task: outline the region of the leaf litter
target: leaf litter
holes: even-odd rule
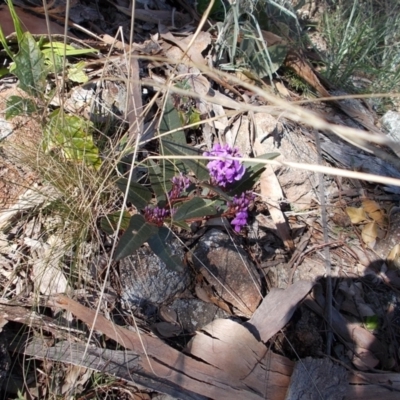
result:
[[[332,329],[335,337],[332,355],[339,367],[348,369],[345,391],[352,398],[365,398],[366,391],[395,399],[400,386],[398,348],[392,338],[398,336],[399,290],[396,212],[388,212],[396,198],[381,187],[351,179],[324,179],[328,210],[328,226],[321,226],[316,165],[314,172],[295,170],[284,165],[269,165],[255,183],[253,190],[258,196],[251,213],[255,218],[249,222],[246,235],[231,236],[218,252],[224,253],[233,244],[233,253],[243,256],[234,262],[227,254],[228,265],[214,260],[208,251],[195,260],[196,251],[185,248],[184,268],[195,265],[191,283],[174,295],[184,299],[207,299],[235,318],[210,320],[191,332],[182,330],[178,322],[159,321],[154,304],[144,301],[135,307],[128,303],[120,307],[118,297],[124,286],[117,268],[105,273],[113,241],[131,228],[125,222],[121,225],[116,219],[118,208],[110,201],[99,215],[115,217],[99,235],[101,239],[93,253],[105,257],[105,267],[96,269],[96,277],[106,290],[100,293],[92,274],[82,274],[83,281],[70,279],[67,271],[75,264],[62,238],[43,230],[43,238],[29,237],[28,223],[42,216],[40,210],[48,210],[50,187],[44,186],[39,175],[34,178],[40,189],[26,189],[25,180],[5,176],[4,181],[23,193],[8,199],[1,216],[3,237],[1,277],[3,296],[0,306],[5,319],[32,327],[46,330],[56,339],[48,347],[42,335],[32,334],[33,340],[15,351],[43,360],[58,360],[68,365],[59,394],[73,393],[77,377],[81,388],[89,378],[88,368],[141,384],[151,393],[158,391],[187,398],[285,398],[294,368],[307,356],[307,346],[291,349],[284,337],[294,337],[301,321],[312,310],[317,329],[309,328],[302,340],[303,344],[322,343],[323,331]],[[116,39],[117,46],[97,42],[102,56],[86,63],[85,72],[92,80],[101,79],[105,83],[118,80],[118,84],[91,89],[96,95],[73,112],[94,120],[98,105],[116,116],[117,126],[109,135],[117,137],[126,123],[125,148],[133,148],[149,120],[163,120],[159,108],[169,103],[157,100],[159,86],[180,82],[188,90],[198,95],[198,99],[185,95],[193,110],[199,113],[202,129],[193,129],[194,149],[210,150],[213,143],[228,141],[231,147],[238,146],[244,157],[279,152],[280,160],[317,165],[313,130],[279,115],[283,110],[272,110],[262,97],[231,81],[203,74],[203,67],[210,64],[203,54],[213,55],[210,45],[216,39],[211,32],[202,32],[195,37],[187,14],[164,10],[136,10],[145,32],[158,29],[151,40],[133,45],[135,59],[119,51],[127,47]],[[373,173],[377,150],[364,154],[365,143],[342,141],[323,134],[322,152],[327,162],[352,169],[351,150],[355,148]],[[323,97],[332,96],[303,54],[287,51],[278,64],[291,68]],[[324,290],[325,267],[322,251],[328,245],[332,259],[332,275],[336,286],[331,326],[324,323],[326,303],[330,301]],[[181,130],[179,147],[173,134],[165,137],[166,154],[186,155],[188,129]],[[335,102],[339,109],[373,133],[378,129],[349,104]],[[304,106],[346,125],[347,119],[339,111],[318,104]],[[84,330],[78,332],[57,318],[59,313],[74,324],[80,322],[104,336],[102,344]],[[125,213],[138,219],[137,208],[131,205],[148,198],[133,188]],[[273,32],[262,31],[272,47],[271,36],[286,49],[291,45]],[[207,235],[201,222],[191,224],[191,231],[200,240]],[[86,156],[85,150],[76,160],[61,148],[62,162],[82,162]],[[241,111],[241,105],[250,103],[260,108],[258,113]],[[143,95],[143,88],[156,95],[152,107],[146,109],[150,96]],[[13,131],[9,143],[23,131],[12,119]],[[139,161],[158,148],[143,146]],[[46,315],[34,312],[33,307],[37,301],[48,311]],[[135,262],[127,273],[139,280]],[[340,148],[340,160],[334,158],[328,149]],[[15,294],[25,294],[24,302],[13,303]],[[34,95],[37,89],[22,81],[23,87]],[[329,229],[330,242],[325,244],[322,229]],[[117,3],[117,9],[128,16],[132,12]],[[156,246],[169,241],[166,230]],[[128,370],[117,363],[128,356]],[[371,331],[367,318],[374,318],[378,321]],[[20,160],[14,158],[9,165],[20,169]],[[119,353],[112,340],[127,350]],[[116,259],[122,258],[123,250],[117,247]],[[46,27],[38,26],[34,33],[46,32]],[[175,28],[189,26],[183,35]],[[164,132],[178,127],[175,120]],[[56,189],[50,203],[61,195]],[[379,382],[372,373],[380,369]],[[163,131],[154,130],[147,140]],[[183,164],[193,171],[194,162]],[[18,265],[10,272],[10,260]],[[95,128],[103,131],[106,124],[102,123]],[[61,334],[65,328],[68,334],[65,341]],[[107,97],[121,101],[102,102]],[[40,74],[36,84],[44,86]],[[163,284],[158,271],[154,278]],[[166,258],[173,267],[173,255]],[[141,222],[139,229],[151,228]],[[179,63],[171,65],[163,57]],[[123,230],[115,235],[117,225]],[[59,295],[71,291],[70,297]],[[265,387],[265,370],[269,384]],[[147,59],[155,54],[158,60]],[[176,316],[183,310],[173,310]]]

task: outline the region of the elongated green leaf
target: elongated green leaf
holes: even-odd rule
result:
[[[152,193],[145,187],[139,183],[135,182],[130,182],[128,191],[127,196],[127,200],[133,204],[138,210],[142,210],[148,205],[152,197]],[[119,189],[125,194],[128,184],[128,180],[125,178],[121,178],[116,182]]]
[[[149,238],[147,241],[149,245],[152,250],[166,265],[170,270],[178,271],[182,271],[184,267],[183,268],[181,257],[178,255],[173,255],[170,250],[171,246],[170,243],[170,239],[173,237],[168,228],[161,227],[156,234]]]
[[[170,98],[168,98],[165,104],[160,124],[160,134],[169,134],[162,137],[160,141],[160,154],[166,156],[175,154],[170,152],[168,148],[164,146],[165,141],[169,141],[178,145],[186,145],[186,137],[184,131],[181,129],[182,125],[179,115],[172,102]],[[176,170],[185,174],[189,171],[186,171],[185,166],[182,162],[176,159],[169,160],[171,161],[161,160],[160,163],[160,167],[163,171],[168,169],[168,163],[172,163]]]
[[[8,45],[6,37],[1,27],[1,23],[0,26],[0,42],[2,45],[7,54],[12,60],[14,59],[14,55]],[[7,72],[8,74],[8,68],[6,68]]]
[[[105,216],[101,218],[100,222],[100,226],[102,230],[108,234],[114,234],[118,226],[118,220],[119,222],[121,212],[117,210],[117,212],[112,213]],[[129,227],[131,216],[127,211],[124,211],[123,214],[121,222],[120,229],[124,231]]]
[[[185,220],[193,218],[198,218],[203,217],[209,215],[213,215],[217,212],[213,201],[203,199],[199,197],[194,197],[188,201],[183,203],[176,211],[173,215],[173,219],[177,221]]]
[[[29,94],[39,98],[43,98],[46,83],[47,69],[45,65],[45,58],[35,40],[29,32],[25,32],[19,45],[19,53],[14,58],[15,65],[10,72],[14,73],[18,77],[20,88]]]
[[[146,222],[143,216],[137,214],[133,216],[132,215],[129,225],[127,229],[120,239],[115,251],[114,256],[114,260],[118,261],[132,254],[139,249],[141,245],[145,242],[152,236],[156,234],[159,228]]]
[[[193,159],[182,159],[181,161],[187,168],[191,170],[200,181],[204,181],[209,179],[209,172],[204,162],[196,158],[197,156],[201,155],[201,152],[194,148],[189,146],[175,143],[167,140],[163,140],[163,143],[165,155],[188,156],[193,156]],[[188,171],[180,171],[187,174]]]
[[[172,186],[171,180],[175,173],[175,169],[174,165],[164,159],[161,165],[156,164],[153,160],[149,160],[149,177],[151,184],[151,186],[158,200],[165,198],[165,194],[171,190]]]
[[[166,133],[182,127],[181,121],[180,120],[179,115],[172,102],[169,97],[165,103],[165,106],[163,111],[163,115],[160,124],[160,134]],[[178,130],[169,134],[164,137],[170,141],[179,144],[186,145],[186,138],[185,134],[183,130]]]
[[[282,44],[278,44],[276,45],[268,47],[268,55],[261,47],[250,56],[250,63],[252,68],[257,74],[261,78],[268,76],[276,72],[282,65],[287,55],[287,46]]]
[[[96,54],[100,52],[95,49],[89,47],[89,48],[78,49],[70,45],[66,44],[62,42],[48,42],[41,45],[42,52],[50,59],[52,52],[60,56],[64,56],[64,53],[67,57],[70,56],[76,56],[89,54],[93,53]]]
[[[23,36],[23,31],[20,20],[17,14],[13,4],[12,0],[7,0],[7,5],[9,9],[10,15],[12,19],[17,38],[19,44],[22,40]]]
[[[7,99],[6,106],[7,104],[6,113],[6,120],[20,115],[29,115],[33,113],[37,110],[36,106],[33,100],[27,98],[23,98],[19,96],[11,96]]]

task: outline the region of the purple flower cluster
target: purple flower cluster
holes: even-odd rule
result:
[[[173,185],[171,190],[168,194],[168,198],[171,199],[176,199],[180,197],[182,192],[183,192],[188,188],[190,184],[190,180],[181,173],[180,174],[180,175],[172,178],[171,181]]]
[[[144,216],[146,221],[150,223],[152,223],[160,227],[163,225],[164,219],[169,217],[171,215],[171,211],[169,209],[161,208],[157,206],[153,208],[149,207],[151,206],[146,206],[144,209]]]
[[[246,191],[239,196],[239,198],[236,194],[232,201],[228,203],[229,208],[229,212],[234,213],[236,217],[230,222],[234,228],[236,232],[240,232],[243,227],[247,224],[248,214],[248,208],[250,204],[254,199],[255,197],[251,191]]]
[[[206,156],[221,157],[221,159],[215,160],[211,160],[207,165],[213,183],[221,187],[226,187],[227,184],[230,184],[241,179],[245,172],[245,168],[239,161],[227,159],[224,157],[242,157],[237,148],[232,148],[228,145],[221,146],[220,144],[215,144],[213,148],[210,152],[204,152],[203,155]]]

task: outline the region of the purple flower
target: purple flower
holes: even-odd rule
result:
[[[240,232],[243,227],[247,224],[248,214],[248,208],[251,202],[255,197],[251,191],[246,191],[239,196],[235,195],[231,202],[228,203],[229,208],[229,212],[234,213],[236,217],[230,222],[234,228],[236,232]]]
[[[245,172],[245,168],[239,161],[226,159],[224,157],[242,157],[237,148],[232,148],[227,144],[223,146],[219,144],[215,144],[213,148],[210,152],[204,152],[203,155],[206,156],[221,157],[221,159],[215,160],[211,160],[207,165],[208,170],[209,170],[212,182],[219,186],[224,187],[228,184],[230,184],[241,179]]]
[[[146,206],[144,209],[144,216],[146,221],[150,223],[154,224],[160,227],[163,225],[164,219],[169,217],[171,215],[171,211],[167,209],[158,207],[158,206],[151,208],[150,206]],[[174,210],[172,210],[173,214]]]
[[[168,198],[171,199],[176,199],[180,197],[182,192],[186,190],[189,186],[190,184],[190,180],[181,173],[180,174],[179,176],[174,176],[171,180],[171,181],[173,185],[171,190],[168,194]]]

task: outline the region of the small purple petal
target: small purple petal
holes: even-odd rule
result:
[[[219,160],[210,160],[207,166],[210,173],[211,180],[216,184],[223,187],[241,179],[246,171],[244,167],[238,160],[221,159]],[[220,158],[229,157],[241,157],[241,156],[237,148],[232,148],[228,145],[220,146],[222,145],[216,143],[211,151],[202,153],[205,156],[222,157]]]

